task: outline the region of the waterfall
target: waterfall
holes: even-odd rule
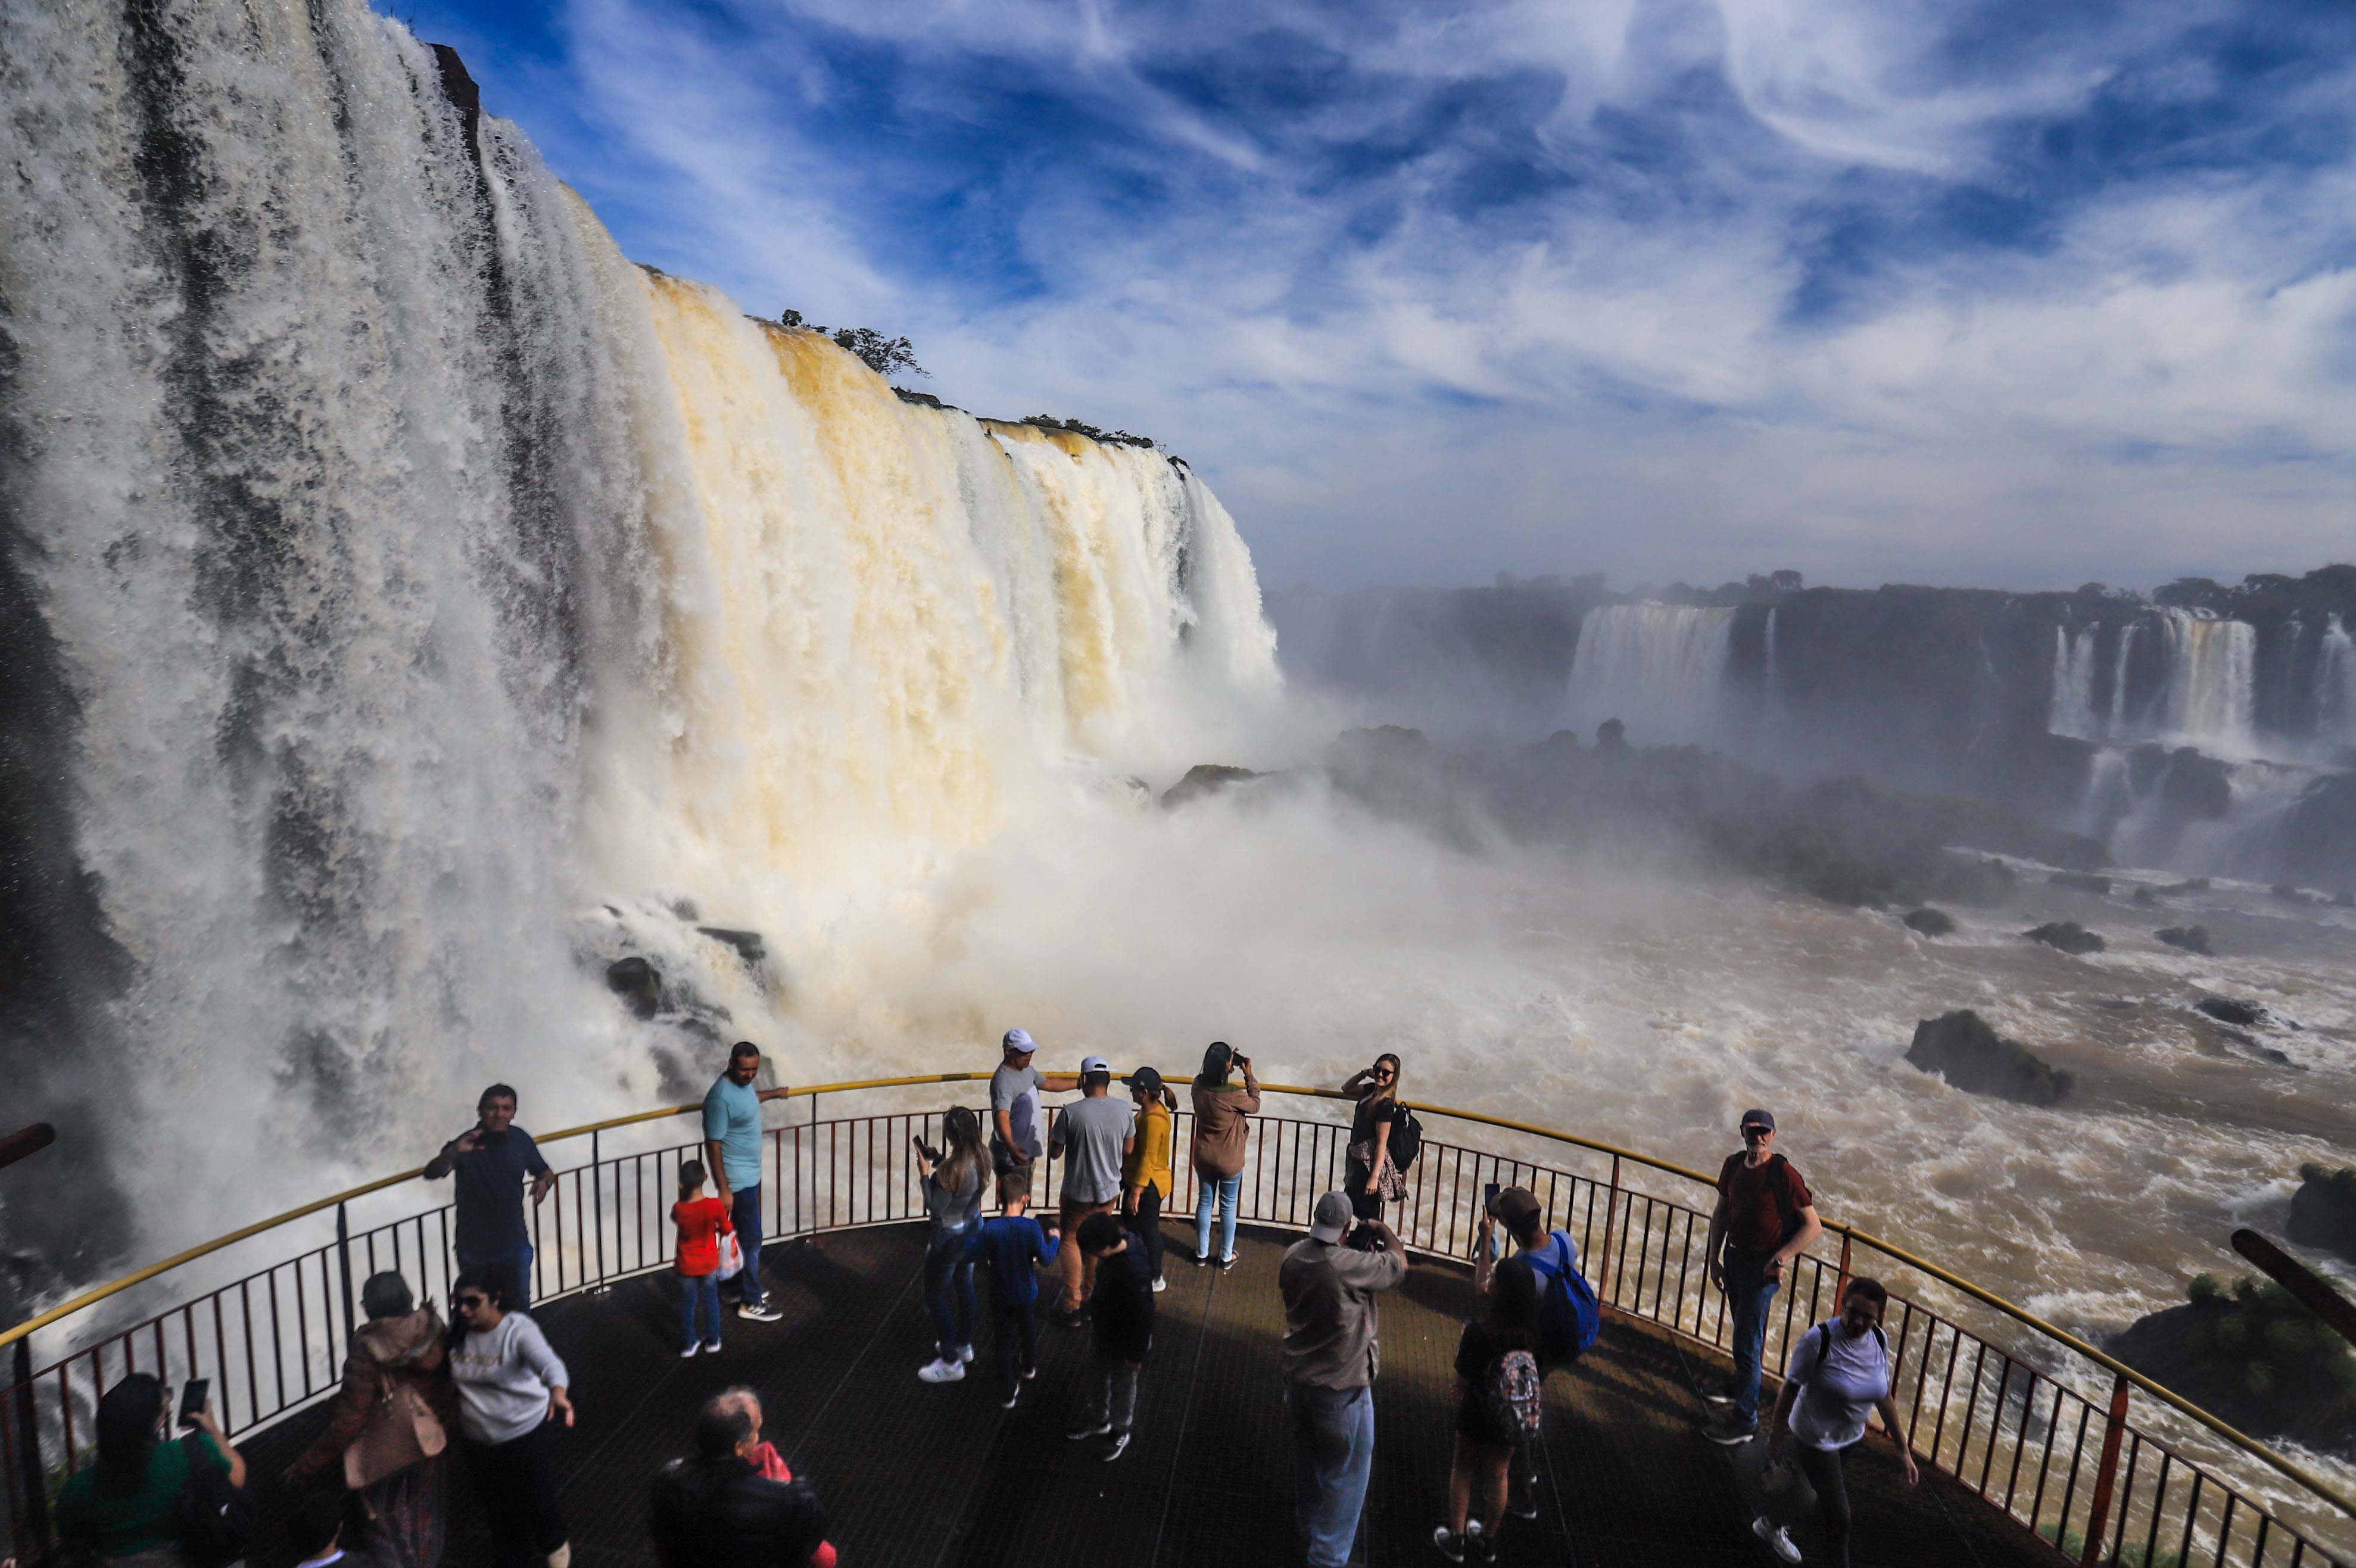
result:
[[[1589,613],[1580,626],[1569,677],[1566,715],[1573,728],[1589,728],[1606,719],[1621,718],[1635,742],[1691,741],[1707,738],[1716,722],[1735,610],[1645,603],[1601,607]]]
[[[1781,711],[1782,678],[1776,639],[1778,606],[1770,606],[1763,625],[1763,672],[1762,688],[1765,709],[1772,721]]]
[[[2247,752],[2254,742],[2254,718],[2257,667],[2256,629],[2246,623],[2219,620],[2172,610],[2164,613],[2160,624],[2168,645],[2169,667],[2162,730],[2214,752]]]
[[[2121,628],[2115,648],[2105,734],[2118,735],[2126,732],[2127,699],[2132,652],[2141,623],[2131,622]]]
[[[363,1170],[415,1149],[419,1116],[457,1117],[487,1075],[530,1084],[524,1118],[535,1126],[656,1093],[654,1053],[601,988],[595,967],[650,910],[761,925],[792,965],[792,987],[729,982],[780,1031],[802,998],[872,991],[841,925],[849,908],[922,911],[910,888],[1018,818],[1043,819],[1077,782],[1190,760],[1278,690],[1274,643],[1235,522],[1194,473],[1157,453],[905,402],[864,367],[818,336],[750,320],[717,292],[635,267],[513,125],[453,109],[434,52],[359,0],[166,0],[132,24],[99,7],[0,7],[0,221],[8,263],[0,312],[0,498],[23,532],[6,564],[31,581],[70,687],[78,853],[134,973],[110,1016],[140,1063],[120,1090],[173,1134],[142,1139],[160,1230],[186,1232],[257,1201],[201,1179],[220,1138]],[[56,1042],[5,1040],[10,1060]]]
[[[2322,633],[2317,667],[2316,706],[2319,734],[2326,740],[2356,746],[2356,642],[2335,613]]]
[[[2049,731],[2054,734],[2096,740],[2104,732],[2094,711],[2094,692],[2098,628],[2090,624],[2072,636],[2066,627],[2056,626],[2056,649],[2049,709]]]

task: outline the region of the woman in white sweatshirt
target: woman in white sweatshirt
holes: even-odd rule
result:
[[[569,1568],[568,1531],[560,1512],[555,1453],[557,1418],[568,1428],[573,1422],[567,1370],[529,1315],[506,1310],[501,1279],[495,1271],[462,1271],[453,1288],[454,1318],[449,1359],[459,1398],[459,1424],[466,1459],[493,1536],[495,1568]]]

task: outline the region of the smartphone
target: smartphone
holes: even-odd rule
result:
[[[1483,1215],[1494,1218],[1496,1211],[1495,1206],[1501,1189],[1500,1183],[1493,1181],[1484,1185],[1483,1201]],[[1503,1253],[1502,1238],[1494,1232],[1489,1236],[1488,1245],[1493,1264],[1500,1259]]]
[[[195,1427],[197,1415],[206,1407],[209,1401],[209,1379],[191,1377],[184,1386],[177,1424],[183,1428]]]

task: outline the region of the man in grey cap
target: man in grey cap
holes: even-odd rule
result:
[[[1077,1236],[1079,1224],[1091,1213],[1112,1212],[1120,1196],[1123,1167],[1133,1142],[1134,1107],[1128,1102],[1108,1097],[1112,1075],[1108,1062],[1099,1055],[1088,1055],[1081,1063],[1078,1082],[1083,1097],[1059,1111],[1050,1136],[1050,1146],[1065,1162],[1061,1199],[1061,1224],[1066,1236]],[[1058,1269],[1063,1287],[1055,1322],[1074,1328],[1082,1321],[1080,1309],[1093,1288],[1097,1260],[1074,1244],[1058,1254]]]
[[[1311,1568],[1344,1568],[1349,1563],[1370,1477],[1375,1433],[1372,1386],[1378,1366],[1376,1293],[1398,1287],[1408,1270],[1406,1252],[1398,1235],[1378,1218],[1358,1221],[1356,1235],[1348,1237],[1354,1216],[1349,1196],[1336,1190],[1317,1199],[1309,1236],[1287,1251],[1278,1275],[1288,1317],[1283,1354],[1293,1445],[1296,1521]]]
[[[1774,1149],[1776,1120],[1770,1110],[1755,1108],[1744,1112],[1738,1125],[1745,1147],[1722,1164],[1705,1252],[1710,1281],[1727,1296],[1731,1323],[1733,1376],[1730,1385],[1707,1396],[1711,1404],[1731,1407],[1705,1424],[1704,1435],[1723,1446],[1749,1444],[1756,1430],[1763,1340],[1771,1304],[1789,1264],[1823,1232],[1813,1198],[1800,1172]]]

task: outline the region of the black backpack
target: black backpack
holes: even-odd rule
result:
[[[248,1492],[231,1484],[227,1468],[215,1459],[201,1434],[190,1433],[180,1440],[188,1463],[188,1475],[176,1503],[177,1539],[182,1553],[193,1568],[222,1568],[245,1557],[254,1527],[254,1506]]]
[[[1412,1112],[1403,1106],[1397,1106],[1391,1124],[1391,1130],[1386,1148],[1387,1155],[1393,1168],[1403,1174],[1410,1168],[1419,1155],[1423,1136],[1423,1129]]]

